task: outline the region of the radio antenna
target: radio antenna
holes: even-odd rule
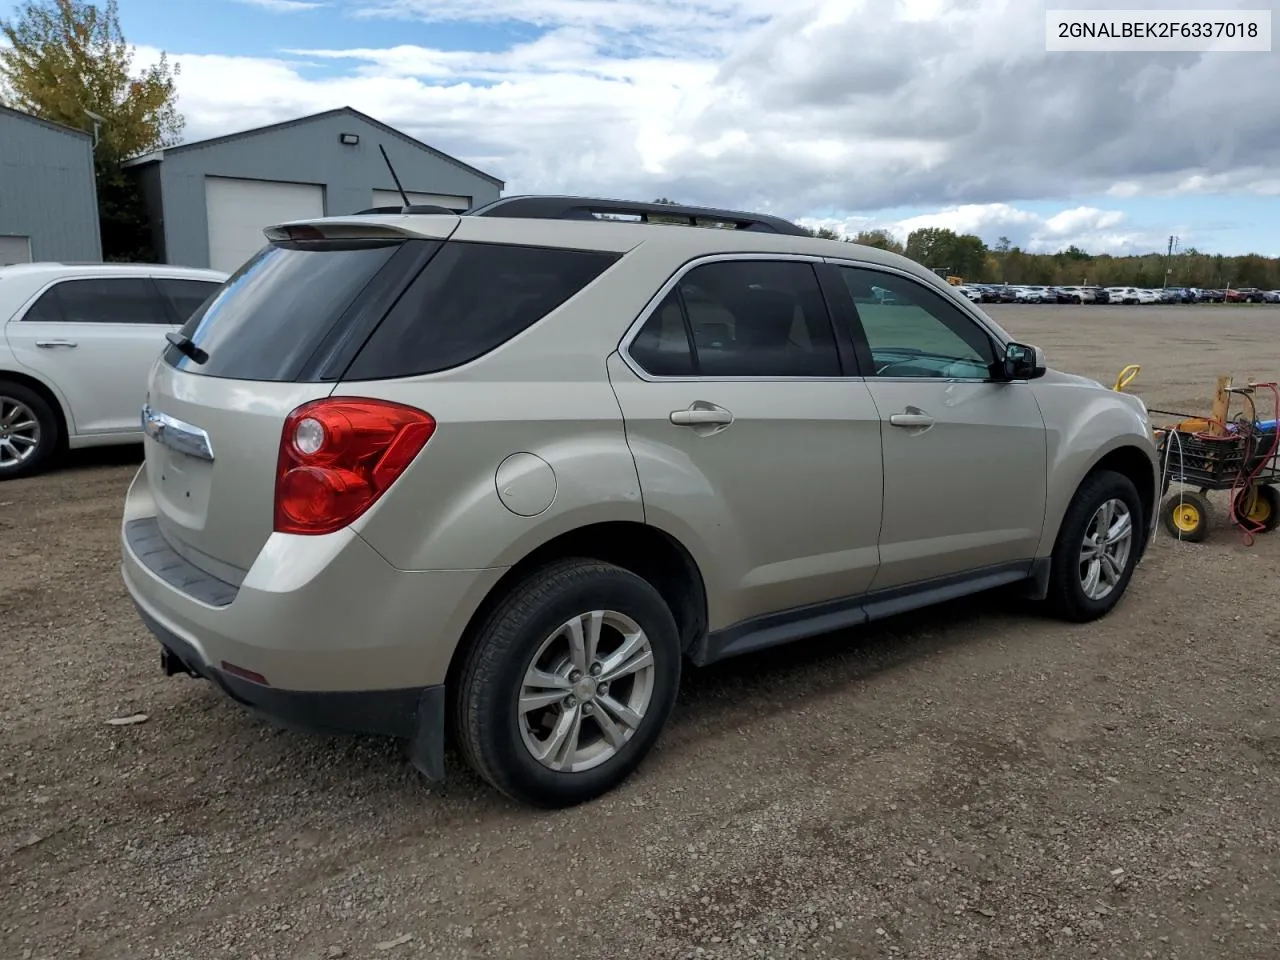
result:
[[[379,149],[386,164],[397,189],[402,199],[404,207],[407,213],[407,208],[411,206],[408,196],[404,190],[384,147],[380,142]]]

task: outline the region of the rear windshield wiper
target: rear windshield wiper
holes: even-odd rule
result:
[[[179,332],[170,332],[165,333],[166,339],[174,348],[197,364],[203,365],[209,358],[207,352],[198,347],[189,337]]]

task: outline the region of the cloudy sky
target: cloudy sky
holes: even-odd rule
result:
[[[662,194],[682,201],[764,210],[849,231],[884,225],[901,235],[916,225],[942,225],[1048,252],[1074,244],[1118,253],[1164,249],[1168,236],[1215,253],[1280,252],[1280,53],[1045,53],[1045,8],[1267,8],[1270,0],[661,0],[119,0],[123,27],[144,58],[161,48],[181,63],[180,98],[191,140],[351,104],[507,181],[509,193],[557,191],[648,199]]]

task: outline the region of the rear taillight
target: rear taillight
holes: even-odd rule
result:
[[[379,400],[352,398],[332,398],[307,403],[293,411],[285,421],[279,453],[275,495],[274,530],[283,533],[315,535],[334,532],[350,524],[371,506],[415,458],[433,434],[437,422],[430,415],[415,408]]]

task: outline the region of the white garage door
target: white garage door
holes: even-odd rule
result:
[[[435,205],[462,212],[470,208],[471,202],[469,197],[423,193],[405,191],[411,204]],[[403,201],[399,193],[393,190],[374,190],[372,207],[403,206]]]
[[[206,177],[206,201],[210,258],[209,267],[231,273],[267,243],[263,233],[264,227],[292,220],[324,216],[324,195],[322,186],[313,184]]]
[[[0,236],[0,266],[31,262],[31,251],[29,238],[24,236]]]

